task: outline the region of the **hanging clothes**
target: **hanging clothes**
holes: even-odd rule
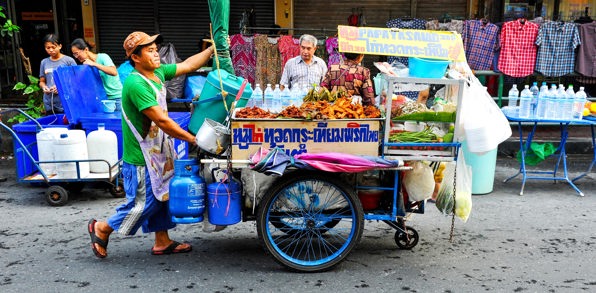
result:
[[[424,30],[426,29],[426,22],[421,19],[404,19],[398,18],[387,21],[386,26],[390,28],[413,29]],[[408,66],[408,57],[399,57],[389,56],[388,59],[388,63],[392,63],[396,61]]]
[[[329,58],[328,56],[327,66],[330,67],[335,64],[340,64],[341,60],[345,60],[345,58],[342,52],[341,54],[338,50],[338,38],[336,37],[331,37],[326,40],[326,45],[325,43],[327,53],[328,53]]]
[[[255,83],[258,83],[262,85],[270,84],[274,85],[278,83],[280,79],[282,70],[281,60],[278,48],[277,38],[271,38],[266,35],[255,35],[254,41],[256,52],[256,62]]]
[[[505,74],[514,77],[524,77],[533,73],[536,62],[537,47],[535,43],[538,34],[539,26],[524,19],[520,19],[504,23],[501,33],[500,40],[501,49],[498,64],[499,70]]]
[[[230,37],[230,49],[232,57],[232,63],[236,73],[236,75],[244,78],[250,83],[254,86],[255,82],[256,60],[256,54],[255,47],[252,36],[244,36],[240,34],[236,34]]]
[[[596,77],[596,46],[593,44],[596,44],[596,21],[590,23],[582,24],[579,29],[580,38],[582,43],[580,46],[578,53],[576,71],[585,76],[590,77]]]
[[[300,50],[299,39],[296,39],[289,35],[284,35],[279,38],[278,43],[278,48],[281,55],[281,62],[282,66],[285,65],[288,60],[296,56],[300,55]]]
[[[539,46],[537,55],[536,70],[546,76],[553,77],[557,77],[569,74],[574,71],[575,59],[575,48],[580,45],[580,38],[578,29],[576,24],[572,23],[557,22],[553,21],[549,21],[544,23],[540,26],[538,35],[535,44]]]
[[[469,20],[465,22],[463,30],[462,37],[467,61],[471,69],[476,70],[490,70],[494,57],[494,53],[497,44],[498,28],[495,24],[489,23],[484,23],[480,20]]]

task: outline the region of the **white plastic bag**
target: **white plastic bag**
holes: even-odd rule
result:
[[[499,107],[488,93],[486,89],[475,76],[470,75],[463,91],[462,103],[460,111],[459,124],[455,127],[459,127],[457,132],[459,137],[455,138],[459,141],[465,139],[460,135],[464,135],[467,142],[468,148],[472,153],[484,153],[496,149],[499,144],[509,138],[512,134],[511,128],[509,122]]]
[[[421,161],[417,161],[412,164],[413,170],[407,171],[404,176],[403,183],[406,190],[408,194],[410,201],[420,201],[431,198],[435,187],[434,175],[431,167]]]

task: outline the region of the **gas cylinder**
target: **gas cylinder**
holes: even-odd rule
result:
[[[174,177],[171,179],[169,189],[169,209],[174,223],[186,224],[199,222],[203,221],[203,214],[205,207],[205,180],[199,176],[199,161],[195,159],[186,159],[184,160],[176,160],[174,163]]]
[[[104,160],[109,163],[103,161],[89,162],[90,173],[109,173],[109,167],[115,166],[118,161],[118,143],[116,134],[112,131],[105,129],[105,123],[98,123],[98,130],[92,131],[87,136],[87,140],[88,156],[90,160],[97,159]]]
[[[229,180],[225,181],[215,182],[207,185],[207,194],[209,203],[208,206],[208,215],[210,223],[216,225],[230,225],[235,224],[241,221],[241,184],[234,180]]]

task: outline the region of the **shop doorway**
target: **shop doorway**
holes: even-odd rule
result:
[[[82,22],[81,1],[67,0],[39,1],[33,0],[14,0],[17,20],[17,22],[22,29],[21,34],[21,44],[26,56],[30,58],[33,76],[38,76],[40,63],[42,59],[48,57],[43,47],[42,40],[44,36],[50,33],[57,33],[63,45],[62,53],[70,55],[70,44],[75,38],[82,37]]]

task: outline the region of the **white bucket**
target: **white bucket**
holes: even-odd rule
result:
[[[54,150],[54,144],[61,134],[69,132],[67,128],[45,128],[36,134],[37,147],[38,153],[38,161],[55,161]],[[47,176],[51,175],[56,174],[57,170],[57,164],[53,163],[40,163],[39,165],[42,170]]]
[[[118,143],[116,134],[112,131],[106,130],[104,124],[100,123],[98,126],[98,130],[92,131],[87,137],[87,147],[89,159],[99,159],[107,161],[109,165],[105,162],[89,162],[89,168],[91,173],[108,173],[110,166],[114,166],[118,161]]]
[[[63,134],[55,141],[54,148],[54,152],[55,160],[59,161],[66,160],[88,160],[88,152],[86,142],[86,136],[84,130],[69,130],[67,133]],[[76,163],[72,162],[73,163],[57,163],[57,173],[59,178],[66,179],[77,179],[77,172]],[[81,162],[79,165],[80,178],[86,178],[89,174],[89,162]]]

